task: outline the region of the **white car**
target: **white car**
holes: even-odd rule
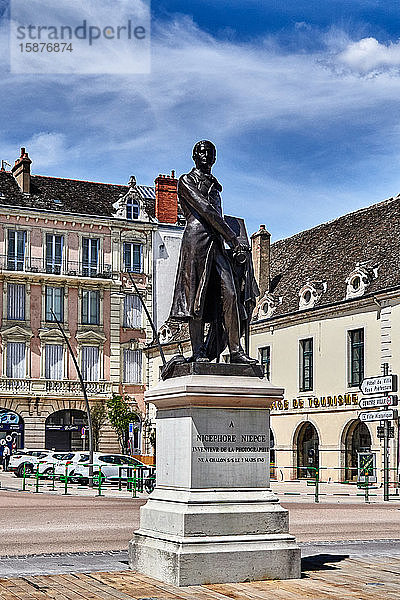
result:
[[[22,477],[24,472],[24,465],[25,467],[25,473],[30,474],[34,472],[39,461],[47,459],[54,452],[44,449],[20,449],[11,455],[8,467],[9,471],[12,471],[18,477]]]
[[[66,475],[70,476],[73,475],[77,465],[82,463],[89,462],[90,456],[88,451],[78,451],[69,453],[62,459],[56,462],[55,467],[55,476],[58,478]]]
[[[129,467],[144,467],[147,471],[149,467],[140,461],[132,457],[120,454],[115,454],[99,453],[94,453],[93,468],[93,472],[94,482],[97,482],[101,470],[102,481],[106,480],[111,481],[118,481],[120,477],[127,480],[127,471]],[[89,464],[78,463],[75,468],[73,474],[74,479],[86,486],[89,481]]]
[[[47,457],[39,461],[39,474],[52,477],[53,473],[58,478],[66,475],[66,469],[69,476],[74,464],[82,459],[82,461],[89,461],[89,452],[67,452],[53,452]]]

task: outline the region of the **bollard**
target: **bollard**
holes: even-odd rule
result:
[[[315,502],[318,503],[319,503],[319,472],[317,468],[315,470]]]
[[[39,463],[37,466],[36,474],[35,493],[38,493],[39,491]]]
[[[365,476],[365,502],[368,503],[369,503],[369,485],[368,478],[368,474],[366,471]]]
[[[55,491],[55,467],[53,464],[52,475],[52,491]]]
[[[99,465],[98,485],[98,496],[101,496],[102,494],[101,487],[102,489],[102,476],[101,465]]]
[[[137,496],[137,486],[136,471],[136,467],[133,468],[132,487],[132,498],[136,498]]]
[[[65,468],[65,475],[64,490],[64,494],[62,495],[67,495],[68,493],[68,463],[66,463]]]
[[[22,490],[25,491],[26,489],[26,463],[24,463],[23,468],[23,483]]]

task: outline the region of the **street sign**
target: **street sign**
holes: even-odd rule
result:
[[[363,409],[368,408],[372,408],[388,406],[397,406],[398,402],[397,396],[381,396],[379,397],[361,398],[359,401],[359,406]]]
[[[360,387],[362,394],[375,394],[391,392],[397,392],[397,375],[385,375],[383,376],[365,378],[362,382]]]
[[[358,452],[358,483],[376,483],[377,479],[376,468],[376,453],[372,452]]]
[[[378,426],[377,429],[377,437],[380,439],[384,439],[385,434],[383,426]],[[389,424],[388,431],[388,437],[389,439],[393,439],[394,437],[394,427],[390,425]]]
[[[390,409],[390,410],[363,412],[359,414],[359,419],[364,422],[368,421],[387,420],[392,420],[397,418],[397,410]]]

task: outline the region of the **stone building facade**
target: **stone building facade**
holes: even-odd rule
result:
[[[41,176],[31,174],[31,159],[23,148],[20,156],[10,171],[0,170],[0,438],[14,439],[17,446],[65,449],[82,449],[87,441],[82,436],[82,428],[85,424],[84,401],[74,365],[54,316],[61,322],[80,366],[91,404],[105,401],[115,392],[126,396],[141,411],[143,427],[136,435],[135,452],[150,452],[146,428],[146,410],[143,399],[147,376],[147,367],[144,348],[153,338],[152,331],[129,278],[133,277],[151,315],[155,290],[154,243],[159,227],[166,219],[165,227],[174,228],[170,208],[163,212],[163,192],[170,198],[171,175],[166,186],[156,184],[157,191],[152,187],[137,185],[134,177],[124,186]],[[112,428],[105,426],[100,442],[102,450],[119,450]]]
[[[383,365],[387,365],[389,373],[400,374],[400,354],[397,347],[400,336],[400,195],[272,244],[264,225],[253,237],[253,253],[256,269],[264,283],[251,325],[251,351],[264,365],[265,375],[275,384],[285,388],[285,400],[276,404],[271,412],[271,454],[274,476],[283,480],[310,477],[318,467],[323,481],[356,481],[359,453],[373,452],[376,456],[378,482],[382,479],[383,457],[383,442],[378,436],[379,421],[364,423],[359,418],[360,384],[363,378],[382,375]],[[390,440],[390,479],[393,485],[398,485],[399,431],[397,420],[391,422],[393,436]]]

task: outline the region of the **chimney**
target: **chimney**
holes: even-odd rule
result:
[[[30,194],[30,167],[32,162],[25,150],[25,148],[21,148],[21,154],[20,158],[16,160],[14,166],[10,169],[19,187],[23,193]]]
[[[253,261],[255,277],[257,281],[260,291],[261,298],[270,288],[270,241],[271,235],[266,229],[265,225],[260,225],[259,230],[251,236]]]
[[[175,172],[171,170],[171,175],[159,175],[155,180],[155,193],[156,197],[155,210],[155,215],[159,222],[175,224],[178,220],[177,205],[177,187],[178,181],[175,177]]]

